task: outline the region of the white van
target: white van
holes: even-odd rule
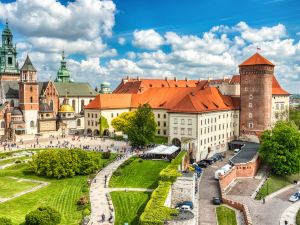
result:
[[[180,210],[187,211],[191,211],[191,207],[188,205],[182,205],[180,208]]]
[[[240,150],[241,149],[234,149],[234,154],[237,154]]]
[[[227,164],[225,165],[221,168],[216,171],[214,177],[215,179],[219,179],[219,176],[222,176],[230,170],[232,166],[229,164]]]

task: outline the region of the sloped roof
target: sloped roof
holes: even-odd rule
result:
[[[19,98],[19,81],[8,81],[2,80],[1,83],[2,83],[1,86],[2,87],[4,92],[5,98],[10,99],[15,99]]]
[[[130,108],[131,106],[131,101],[132,95],[130,94],[98,94],[95,99],[90,102],[86,107],[85,105],[85,109],[109,109],[126,108]]]
[[[54,85],[57,90],[59,96],[72,96],[89,97],[93,97],[97,95],[97,94],[88,83],[80,83],[76,82],[72,83],[67,83],[53,82]]]
[[[291,95],[281,87],[275,76],[273,76],[272,83],[272,94],[275,95]]]
[[[36,70],[31,61],[28,55],[27,55],[26,59],[21,69],[21,71],[31,71],[36,72]]]
[[[270,65],[275,66],[274,64],[267,59],[263,57],[263,56],[258,53],[256,53],[250,57],[241,64],[238,66],[242,66],[257,65]]]
[[[44,93],[45,91],[49,82],[49,81],[45,82],[38,82],[39,90],[39,95],[45,94]]]

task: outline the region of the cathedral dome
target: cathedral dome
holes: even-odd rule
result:
[[[108,82],[103,82],[102,84],[101,82],[101,87],[108,88],[110,88],[110,83]]]
[[[67,104],[63,104],[58,111],[58,112],[73,113],[74,111],[73,107],[71,105]]]
[[[42,112],[52,112],[53,111],[50,106],[46,103],[41,103],[39,106],[39,111]]]

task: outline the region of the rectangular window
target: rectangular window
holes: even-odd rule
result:
[[[181,128],[181,135],[184,135],[185,133],[185,129],[183,128]]]
[[[8,64],[11,65],[12,65],[12,57],[8,57]]]
[[[158,126],[160,126],[160,121],[157,122]]]
[[[188,119],[188,125],[192,125],[192,119]]]
[[[88,112],[88,115],[87,113],[89,119],[90,115]]]
[[[251,93],[249,96],[249,100],[252,100],[253,99],[253,95]]]
[[[276,103],[276,110],[279,110],[279,103]]]
[[[166,122],[164,122],[164,127],[166,127]]]
[[[185,123],[184,119],[181,119],[181,125],[184,125]]]
[[[164,118],[166,118],[166,114],[164,114]]]
[[[252,108],[252,103],[249,103],[249,108]]]
[[[160,129],[158,129],[157,133],[160,134]]]
[[[176,118],[174,118],[174,124],[177,124],[178,123],[178,119]]]
[[[157,118],[160,118],[160,114],[156,115],[159,117]]]
[[[192,135],[192,128],[188,128],[188,135]]]
[[[178,134],[178,128],[176,127],[174,127],[174,134]]]
[[[91,114],[92,119],[94,116],[94,114]]]
[[[95,114],[95,118],[97,118],[97,114]]]
[[[165,136],[167,132],[166,131],[165,129],[163,132]]]
[[[90,126],[90,121],[88,119],[88,126]]]
[[[249,113],[249,119],[252,119],[252,113]]]
[[[248,124],[249,128],[253,128],[253,123],[250,123]]]
[[[114,115],[112,112],[111,115],[112,119]]]

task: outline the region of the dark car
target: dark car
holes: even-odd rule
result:
[[[208,163],[202,160],[198,163],[199,168],[200,167],[202,168],[206,168],[210,165]]]
[[[213,197],[212,201],[214,205],[220,205],[222,202],[220,198],[221,197]]]
[[[190,201],[182,201],[184,202],[177,203],[175,207],[175,208],[179,208],[184,205],[185,205],[189,206],[192,210],[193,208],[193,203]]]
[[[210,165],[214,163],[214,160],[210,158],[206,159],[202,160]]]

